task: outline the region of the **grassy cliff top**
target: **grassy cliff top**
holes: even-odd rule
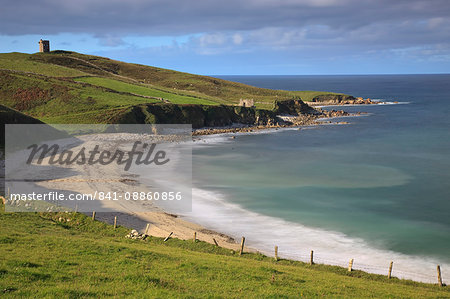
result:
[[[359,271],[348,272],[345,268],[321,265],[309,265],[304,263],[285,260],[276,261],[272,258],[257,254],[246,253],[242,256],[229,250],[206,243],[171,239],[165,242],[160,238],[152,237],[145,241],[124,239],[130,229],[119,226],[115,231],[111,225],[96,221],[78,213],[5,213],[0,202],[0,238],[0,245],[2,249],[0,264],[0,292],[4,296],[21,298],[25,297],[58,298],[100,297],[169,298],[203,298],[220,297],[233,298],[290,297],[389,298],[448,298],[450,294],[448,288],[440,288],[436,285],[419,283],[393,278],[389,280],[385,276],[369,274]]]
[[[107,121],[103,116],[111,110],[147,103],[201,104],[206,105],[236,105],[240,99],[254,99],[257,108],[272,109],[274,101],[300,97],[306,102],[319,95],[334,94],[329,92],[311,91],[291,91],[264,89],[216,78],[185,73],[154,67],[117,61],[107,58],[64,51],[54,51],[49,53],[26,54],[22,53],[10,53],[0,54],[0,103],[37,118],[45,120],[61,119],[61,115],[72,115],[71,119],[78,117],[84,122],[98,122]]]

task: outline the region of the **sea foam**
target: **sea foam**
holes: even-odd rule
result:
[[[193,188],[192,212],[184,215],[187,220],[197,223],[206,227],[229,235],[237,240],[242,236],[246,236],[246,245],[268,255],[273,255],[273,249],[275,245],[279,247],[279,257],[304,261],[309,261],[310,250],[314,250],[314,262],[319,263],[347,267],[350,259],[354,259],[353,268],[372,273],[386,275],[390,261],[394,261],[392,275],[399,278],[408,279],[425,282],[436,282],[436,266],[439,262],[431,258],[419,256],[413,256],[370,246],[362,239],[351,237],[339,232],[309,227],[296,223],[273,217],[260,214],[244,209],[238,205],[228,201],[226,195],[221,193],[197,188]],[[441,264],[441,268],[448,269],[450,265]],[[446,274],[443,270],[443,279],[445,282]]]

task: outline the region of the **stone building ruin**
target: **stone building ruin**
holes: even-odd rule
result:
[[[252,99],[240,99],[239,106],[246,107],[254,107],[254,100]]]
[[[39,52],[50,52],[50,47],[49,40],[44,40],[40,39],[39,44]]]

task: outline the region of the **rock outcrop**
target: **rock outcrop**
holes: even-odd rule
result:
[[[333,117],[337,117],[350,116],[350,113],[347,112],[342,110],[332,110],[326,111],[328,110],[322,110],[323,116],[329,118]],[[358,114],[359,116],[359,113],[355,113]]]
[[[374,104],[377,102],[374,102],[370,99],[364,99],[360,97],[356,98],[352,96],[347,95],[335,94],[326,94],[324,95],[320,95],[313,98],[311,104],[314,105],[342,105],[363,104]]]
[[[275,109],[274,109],[277,114],[299,115],[304,114],[311,114],[315,115],[319,114],[319,112],[301,100],[301,99],[297,98],[297,99],[286,100],[282,101],[276,101],[275,104]]]
[[[130,233],[125,236],[125,238],[137,240],[144,240],[149,236],[145,234],[141,234],[137,231],[133,229]]]

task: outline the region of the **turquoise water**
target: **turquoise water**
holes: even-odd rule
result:
[[[238,236],[241,231],[253,235],[255,246],[267,251],[271,248],[265,232],[253,233],[265,225],[277,243],[289,238],[285,245],[286,255],[293,257],[299,249],[288,246],[301,246],[312,249],[318,246],[325,253],[324,260],[332,258],[333,247],[346,246],[354,255],[362,254],[365,265],[369,267],[374,260],[362,253],[373,249],[378,262],[396,254],[405,259],[404,272],[419,271],[420,261],[414,266],[409,258],[427,259],[431,263],[450,264],[450,132],[450,75],[413,75],[409,76],[268,76],[254,77],[240,76],[223,78],[258,86],[279,89],[327,90],[347,93],[357,96],[403,102],[396,105],[345,107],[346,112],[365,111],[370,115],[347,119],[351,125],[330,125],[301,130],[274,131],[264,134],[238,135],[236,139],[226,137],[207,140],[207,145],[196,147],[194,151],[194,187],[209,193],[201,200],[198,209],[208,206],[209,217],[201,217],[193,211],[199,222]],[[339,236],[339,241],[328,243],[308,230],[308,237],[299,231],[306,228],[316,230],[316,234]],[[298,224],[297,234],[285,227]],[[240,221],[246,211],[249,219]],[[239,219],[232,219],[233,214],[240,214]]]

